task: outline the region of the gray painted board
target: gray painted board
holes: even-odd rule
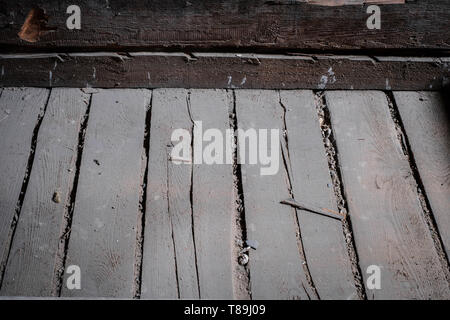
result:
[[[330,112],[342,174],[344,188],[346,195],[361,267],[366,286],[368,298],[383,299],[446,299],[450,297],[449,286],[445,276],[445,271],[441,265],[420,205],[414,179],[408,162],[403,152],[388,106],[385,93],[376,91],[332,91],[326,93],[326,99]],[[371,290],[367,285],[368,274],[366,269],[372,265],[380,266],[381,272],[381,290]]]
[[[177,129],[184,129],[191,133],[192,125],[187,108],[187,91],[183,89],[156,89],[153,94],[150,139],[150,146],[148,166],[147,209],[145,227],[143,264],[142,283],[142,298],[194,299],[199,297],[192,226],[192,210],[190,198],[192,167],[190,161],[177,161],[171,156],[172,148],[178,141],[171,142],[172,132]],[[182,158],[189,160],[189,155],[181,154]],[[188,143],[189,151],[192,144]]]
[[[140,186],[142,179],[142,162],[146,112],[150,99],[150,90],[127,90],[115,89],[113,90],[101,90],[93,95],[82,158],[70,239],[68,247],[66,266],[77,265],[81,270],[81,290],[70,290],[63,286],[62,296],[107,297],[133,297],[135,247],[139,208]]]
[[[12,246],[2,287],[1,294],[15,296],[51,296],[55,282],[54,276],[55,260],[61,235],[63,218],[68,210],[75,172],[79,131],[90,97],[79,89],[53,89],[51,93],[46,111],[38,136],[33,167]]]
[[[34,129],[37,124],[38,119],[43,113],[49,93],[47,89],[25,88],[4,88],[0,98],[0,199],[0,258],[1,263],[5,263],[8,255],[11,233],[10,227],[15,213],[17,202],[19,198],[24,178],[26,173]]]
[[[194,164],[193,171],[193,197],[194,231],[196,243],[200,290],[202,299],[233,299],[232,249],[234,238],[232,234],[233,212],[235,208],[235,199],[233,183],[233,168],[231,162],[225,158],[231,156],[216,139],[220,139],[216,136],[209,141],[202,142],[202,150],[207,154],[219,155],[217,159],[225,164]],[[218,129],[223,137],[223,145],[225,145],[226,129],[230,129],[229,117],[228,113],[229,105],[232,101],[232,95],[224,90],[200,90],[192,90],[190,97],[190,108],[193,120],[202,122],[202,131],[205,135],[209,129]],[[207,147],[217,142],[218,147],[215,153]],[[220,148],[223,153],[223,157],[219,157]],[[199,140],[194,136],[194,143]]]
[[[296,210],[279,202],[289,197],[287,175],[282,160],[281,151],[269,144],[267,153],[279,151],[279,170],[273,175],[261,175],[261,164],[242,163],[242,180],[244,193],[245,215],[248,239],[259,241],[259,248],[251,251],[249,263],[252,295],[252,299],[308,299],[308,284],[303,268],[301,257],[297,243],[295,223],[296,219]],[[283,109],[279,102],[278,92],[263,90],[236,90],[236,114],[239,128],[244,130],[251,129],[279,129],[279,139],[283,139],[281,135],[283,127]],[[248,142],[238,139],[238,151],[245,142],[248,150]]]
[[[286,123],[290,160],[292,171],[291,179],[294,197],[302,202],[314,203],[331,210],[338,211],[336,202],[319,124],[319,120],[314,101],[314,95],[312,91],[305,91],[280,91],[281,102],[286,109]],[[351,266],[347,250],[341,221],[318,215],[302,210],[297,210],[306,258],[315,286],[321,299],[348,299],[357,298]]]
[[[448,257],[450,254],[450,138],[450,111],[445,105],[440,93],[434,92],[395,92],[394,95],[415,161],[418,170],[435,219]]]

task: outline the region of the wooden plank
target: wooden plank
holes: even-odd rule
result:
[[[448,212],[450,205],[450,140],[449,111],[444,102],[442,96],[438,93],[414,92],[395,92],[394,95],[416,164],[445,248],[448,256],[450,256],[450,216]]]
[[[20,194],[27,168],[31,145],[33,136],[33,132],[37,123],[39,116],[43,114],[49,91],[45,89],[29,88],[4,88],[0,98],[0,151],[0,182],[0,239],[1,269],[3,269],[7,259],[12,235],[10,228],[16,212],[16,207]]]
[[[381,267],[381,290],[371,290],[366,286],[368,298],[383,299],[448,299],[450,295],[448,283],[445,274],[446,270],[441,265],[422,211],[416,190],[416,184],[412,175],[409,164],[403,151],[390,115],[386,97],[382,92],[334,91],[326,93],[326,100],[329,108],[336,141],[339,161],[358,253],[365,284],[369,275],[366,271],[368,266],[375,265]]]
[[[382,29],[371,30],[366,27],[367,13],[364,5],[331,7],[313,5],[298,1],[245,0],[241,1],[201,0],[192,0],[185,4],[176,0],[154,1],[139,0],[131,2],[124,0],[101,2],[78,0],[77,4],[81,9],[81,30],[69,30],[66,26],[66,8],[74,3],[68,0],[25,0],[20,3],[2,0],[0,5],[3,9],[0,18],[0,25],[4,26],[0,35],[0,44],[4,51],[45,50],[65,51],[74,50],[159,50],[163,48],[188,50],[197,49],[219,50],[226,48],[252,50],[275,50],[312,49],[316,50],[371,49],[449,49],[449,35],[441,30],[448,30],[450,2],[439,0],[422,0],[400,5],[382,5]],[[42,32],[37,42],[31,43],[20,40],[18,34],[28,13],[35,6],[42,8],[48,14],[48,24],[41,27]],[[45,32],[45,27],[54,27],[53,32]]]
[[[192,224],[192,210],[190,196],[192,168],[192,163],[186,162],[175,164],[170,158],[172,147],[178,142],[171,142],[172,130],[181,129],[192,131],[192,123],[189,116],[187,104],[187,91],[183,89],[156,89],[153,95],[148,168],[147,207],[145,227],[143,264],[142,271],[142,290],[141,297],[146,298],[159,298],[172,299],[176,298],[189,299],[199,298]]]
[[[285,119],[287,132],[290,163],[292,167],[292,173],[291,178],[294,197],[300,201],[306,201],[320,205],[325,208],[338,212],[337,205],[324,148],[312,91],[280,91],[280,100],[286,109]],[[297,210],[306,258],[313,281],[321,299],[343,299],[358,298],[355,287],[341,222],[301,210]]]
[[[295,209],[278,202],[289,197],[287,178],[281,157],[281,151],[275,149],[269,144],[267,153],[279,151],[279,171],[274,175],[260,175],[261,164],[248,164],[248,160],[241,165],[247,232],[248,239],[259,241],[258,249],[250,252],[250,260],[249,264],[252,296],[253,299],[308,299],[308,283],[304,274],[301,256],[297,244],[295,223]],[[278,129],[281,137],[281,132],[283,128],[283,110],[279,103],[279,97],[277,91],[252,90],[236,90],[236,114],[239,128],[245,130],[252,128],[257,129]],[[238,141],[239,149],[242,144],[247,143],[246,151],[248,149],[248,142]]]
[[[143,152],[146,110],[150,101],[149,92],[144,90],[102,90],[93,95],[81,165],[70,239],[68,249],[66,266],[75,265],[79,266],[81,271],[81,290],[70,290],[63,286],[62,296],[133,297],[134,260],[136,239],[136,230],[138,215],[141,178],[141,159]]]
[[[337,55],[289,55],[210,53],[193,53],[193,57],[183,53],[141,52],[124,54],[95,52],[93,53],[49,54],[0,54],[0,65],[3,71],[0,80],[0,85],[7,86],[67,87],[136,88],[159,88],[163,87],[198,88],[243,88],[266,89],[366,89],[395,90],[439,90],[445,87],[446,79],[450,78],[449,58],[380,57]]]
[[[233,213],[235,206],[235,200],[233,181],[233,168],[231,164],[226,162],[226,148],[223,148],[223,164],[194,164],[193,171],[193,200],[194,228],[201,299],[233,299],[232,247],[234,240],[232,233]],[[230,104],[232,104],[232,96],[224,90],[193,90],[190,95],[190,108],[193,121],[202,121],[202,133],[209,129],[218,129],[226,140],[226,129],[230,129],[229,117],[228,113]],[[203,142],[203,149],[213,142]],[[200,141],[194,136],[194,144]],[[211,108],[215,109],[211,113]]]
[[[11,249],[1,291],[1,295],[16,296],[52,296],[55,284],[55,262],[62,229],[62,223],[69,206],[76,165],[79,130],[89,101],[89,96],[78,89],[54,89],[50,96],[45,116],[41,125],[38,136],[33,167]]]
[[[329,6],[355,5],[370,4],[404,4],[406,0],[298,0],[301,1],[306,2],[311,4]],[[288,2],[290,0],[286,0],[283,2]]]

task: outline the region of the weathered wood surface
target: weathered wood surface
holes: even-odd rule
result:
[[[28,0],[17,2],[2,0],[0,5],[3,9],[0,16],[1,33],[0,40],[2,51],[47,50],[63,51],[74,50],[114,50],[145,49],[160,50],[164,48],[189,50],[193,48],[213,50],[228,48],[245,50],[340,49],[449,49],[449,28],[450,2],[440,0],[422,0],[400,5],[382,5],[382,30],[370,30],[365,26],[368,15],[364,5],[332,7],[313,5],[298,1],[272,1],[262,0],[226,1],[214,0],[210,1],[196,0],[181,2],[176,0],[164,1],[152,1],[142,0],[130,2],[125,0],[102,2],[86,0],[80,0],[76,3],[81,9],[81,30],[69,30],[66,26],[66,21],[69,16],[66,12],[67,7],[75,3],[69,0],[59,1]],[[53,32],[42,32],[37,42],[31,43],[20,40],[17,35],[28,13],[34,5],[45,10],[48,16],[48,26],[42,26],[41,31],[47,27],[57,27]]]
[[[424,217],[409,164],[404,154],[389,112],[388,104],[384,93],[375,91],[361,92],[338,91],[326,93],[326,100],[330,111],[332,126],[334,131],[343,181],[353,228],[356,246],[365,283],[369,275],[366,272],[368,266],[377,264],[381,269],[381,290],[366,289],[369,298],[382,299],[446,299],[450,297],[449,285],[445,276],[445,271],[440,262]]]
[[[280,129],[281,146],[278,172],[274,175],[260,176],[261,165],[241,164],[247,240],[257,240],[260,246],[249,252],[250,288],[253,299],[357,298],[351,267],[340,222],[278,203],[292,196],[337,211],[312,91],[235,90],[235,104],[232,91],[214,90],[154,89],[151,114],[146,114],[151,98],[150,90],[107,90],[91,89],[92,98],[76,193],[71,193],[81,118],[86,111],[89,94],[77,89],[59,89],[7,88],[1,90],[0,103],[0,178],[0,232],[2,263],[6,268],[0,295],[15,296],[20,295],[47,296],[55,293],[55,262],[67,254],[65,266],[78,265],[81,269],[81,290],[68,290],[63,281],[62,296],[103,297],[130,297],[139,292],[139,279],[142,298],[236,298],[236,263],[233,252],[236,248],[233,227],[236,207],[232,165],[191,164],[189,154],[178,164],[169,155],[176,142],[170,142],[173,130],[183,128],[190,132],[194,129],[192,120],[201,120],[203,132],[209,128],[224,130],[230,126],[229,113],[235,106],[238,129]],[[418,198],[416,182],[402,148],[384,93],[375,91],[327,91],[326,94],[358,258],[365,285],[369,275],[365,272],[370,264],[381,266],[381,290],[365,289],[369,299],[450,299],[450,294],[441,252],[437,251]],[[444,246],[448,251],[447,188],[448,137],[447,112],[438,93],[394,93],[411,150]],[[67,252],[56,251],[69,198],[75,195],[75,204]],[[10,229],[30,155],[30,146],[35,144],[36,150],[14,237]],[[143,208],[145,212],[141,279],[137,268],[141,253],[136,246],[136,230]],[[148,164],[148,183],[145,208],[139,207],[146,164]],[[150,116],[149,156],[146,160],[145,116]],[[37,126],[48,101],[48,105],[41,125]],[[55,191],[59,194],[60,202],[53,200]]]
[[[320,130],[318,114],[314,102],[314,96],[312,91],[280,91],[280,101],[286,110],[285,119],[287,133],[289,158],[292,172],[290,178],[295,199],[318,204],[325,208],[338,212],[336,199],[334,195],[333,188]],[[342,226],[342,222],[302,210],[297,210],[298,218],[307,262],[317,291],[321,299],[353,299],[358,297],[356,291]]]
[[[248,239],[259,241],[258,250],[251,251],[249,264],[252,296],[253,299],[303,299],[314,298],[313,293],[310,289],[304,272],[302,259],[297,242],[295,209],[278,202],[289,197],[287,174],[283,164],[280,150],[275,150],[273,146],[269,145],[268,152],[279,152],[279,171],[274,175],[260,175],[261,164],[248,164],[248,156],[245,164],[241,164],[245,209],[245,216]],[[254,90],[236,90],[236,115],[238,123],[238,128],[245,130],[252,128],[259,129],[279,129],[279,139],[283,139],[281,135],[283,127],[283,109],[279,103],[278,93],[274,91]],[[248,154],[248,142],[238,140],[238,151],[245,142],[247,144],[245,153]]]
[[[62,296],[126,297],[131,298],[133,294],[133,285],[136,236],[136,228],[138,221],[140,186],[142,179],[141,158],[143,154],[143,145],[145,126],[146,110],[150,102],[150,92],[143,90],[103,90],[93,94],[81,164],[70,238],[67,254],[66,266],[77,265],[81,270],[82,290],[69,290],[64,285]]]
[[[0,199],[0,248],[1,268],[0,272],[2,272],[7,259],[12,235],[10,228],[16,212],[16,207],[21,191],[22,186],[27,169],[34,130],[40,115],[42,115],[48,98],[49,91],[45,89],[27,88],[7,88],[2,91],[0,99]]]
[[[171,156],[172,149],[175,143],[171,141],[172,132],[177,129],[184,129],[191,133],[192,125],[189,115],[187,103],[187,89],[156,89],[153,94],[148,167],[147,208],[145,224],[143,263],[142,274],[142,298],[187,299],[199,298],[199,292],[196,268],[196,261],[192,222],[192,206],[190,198],[192,167],[189,155],[182,155],[186,161],[176,164]]]
[[[163,87],[198,88],[298,89],[365,89],[394,90],[439,90],[447,85],[446,79],[450,78],[450,58],[381,57],[333,55],[282,55],[215,53],[195,53],[191,56],[183,53],[159,53],[141,52],[124,54],[98,52],[94,53],[50,54],[0,54],[0,64],[2,72],[0,79],[0,86],[29,86],[46,87],[159,88]]]
[[[194,228],[201,299],[233,299],[232,246],[236,246],[231,225],[235,223],[233,214],[236,200],[233,185],[233,168],[230,162],[226,163],[226,158],[231,156],[224,147],[223,151],[223,164],[194,164],[193,171],[193,185],[192,194],[193,200]],[[228,111],[230,106],[233,102],[231,92],[228,93],[224,90],[193,90],[189,96],[191,114],[194,121],[202,121],[202,130],[204,134],[209,129],[218,129],[223,135],[225,145],[225,130],[230,128]],[[205,141],[203,145],[203,149],[212,142]],[[194,143],[198,142],[199,137],[194,136]],[[210,108],[214,106],[214,112]],[[204,149],[207,154],[211,154]]]
[[[82,120],[90,97],[79,89],[54,89],[51,93],[45,115],[39,131],[36,148],[34,161],[20,216],[13,241],[4,279],[0,294],[14,296],[36,296],[41,297],[54,295],[55,283],[55,263],[62,230],[63,219],[68,210],[75,172],[75,165],[77,154],[78,136]]]
[[[395,92],[394,95],[406,133],[422,183],[423,183],[439,232],[448,256],[450,256],[450,138],[450,111],[439,93],[411,92]]]
[[[329,6],[353,5],[370,4],[404,4],[406,0],[297,0],[297,1],[310,3],[311,4]],[[287,2],[290,0],[282,0],[279,2]]]

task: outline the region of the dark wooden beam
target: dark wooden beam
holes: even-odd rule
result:
[[[199,88],[249,88],[272,89],[358,89],[400,90],[439,90],[448,85],[450,77],[450,58],[424,58],[312,55],[278,55],[256,54],[206,53],[185,54],[181,53],[156,53],[142,52],[121,54],[117,53],[96,52],[98,53],[46,54],[0,54],[0,86],[66,87],[102,87],[145,88],[168,87]]]
[[[143,0],[130,1],[126,0],[95,1],[87,0],[28,0],[18,1],[0,0],[0,51],[5,52],[39,51],[44,52],[81,51],[212,51],[283,52],[295,50],[317,51],[326,50],[358,50],[362,49],[394,50],[450,50],[450,1],[434,0],[423,0],[401,4],[381,4],[381,30],[370,30],[365,26],[368,15],[365,10],[370,3],[346,6],[321,6],[299,1],[239,0],[161,0],[157,1]],[[43,8],[48,16],[48,21],[37,41],[32,43],[19,39],[18,35],[27,15],[33,7]],[[74,3],[81,7],[81,30],[68,30],[66,26],[66,8]]]

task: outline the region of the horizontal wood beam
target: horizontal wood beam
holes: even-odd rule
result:
[[[368,17],[367,6],[375,1],[325,1],[319,3],[326,4],[360,3],[357,5],[333,6],[315,5],[305,1],[235,0],[191,0],[187,1],[175,0],[154,1],[144,0],[129,1],[125,0],[98,1],[82,0],[30,0],[16,1],[0,0],[0,51],[7,52],[39,51],[44,52],[81,51],[234,51],[284,53],[290,50],[358,50],[362,49],[399,50],[449,50],[450,44],[450,2],[439,0],[423,0],[401,4],[381,4],[381,30],[369,30],[366,25]],[[42,8],[48,17],[47,22],[43,19],[36,42],[28,42],[20,39],[18,34],[28,14],[33,7]],[[81,8],[81,30],[69,30],[65,24],[69,16],[66,12],[68,6],[75,4]],[[387,2],[403,2],[397,0]]]
[[[450,57],[435,58],[317,55],[283,55],[216,53],[181,53],[147,52],[121,53],[97,52],[96,53],[46,54],[0,54],[0,86],[55,87],[153,88],[164,87],[203,88],[248,88],[271,89],[365,89],[394,90],[439,90],[449,85],[450,75]]]
[[[301,2],[305,2],[309,4],[327,6],[335,6],[350,5],[373,4],[401,4],[405,3],[405,0],[275,0],[272,2],[280,3],[289,4]]]

